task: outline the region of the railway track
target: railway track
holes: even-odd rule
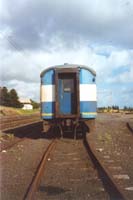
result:
[[[32,180],[31,183],[28,188],[26,193],[24,197],[24,199],[32,200],[34,199],[34,195],[37,189],[43,173],[44,171],[47,160],[47,159],[49,155],[53,149],[56,143],[56,139],[54,139],[49,145],[44,153],[40,162],[35,173],[35,175]]]
[[[17,126],[7,129],[2,130],[3,132],[3,136],[0,140],[0,141],[2,140],[0,147],[0,152],[6,151],[7,150],[11,148],[15,145],[23,141],[28,138],[34,138],[35,136],[35,135],[34,131],[37,125],[37,124],[41,124],[41,121],[39,120],[36,121],[32,120],[34,121],[29,123],[23,124],[17,123]],[[25,131],[26,129],[27,131],[27,132]],[[13,136],[13,137],[11,136],[12,134]]]
[[[4,152],[10,149],[11,148],[15,145],[25,140],[27,138],[22,138],[24,139],[17,139],[17,141],[15,141],[5,146],[0,148],[0,153],[3,152]]]
[[[102,181],[106,190],[108,191],[110,198],[110,199],[115,200],[115,199],[118,200],[126,200],[127,198],[123,192],[122,188],[120,188],[120,187],[116,182],[114,178],[113,180],[113,177],[108,170],[103,164],[101,161],[102,160],[98,158],[96,153],[93,149],[88,143],[86,139],[84,141],[84,145],[88,153],[88,154],[92,160],[92,161],[94,165],[98,171],[100,177],[102,177]]]
[[[89,146],[86,140],[78,140],[62,139],[60,140],[53,140],[51,144],[50,144],[45,152],[33,178],[30,184],[24,197],[24,199],[28,200],[35,199],[92,199],[103,199],[122,200],[126,199],[126,198],[121,190],[118,186],[114,181],[109,173],[102,164],[93,151]]]
[[[128,128],[131,132],[133,135],[133,123],[129,122],[126,123],[126,124]]]
[[[40,115],[30,115],[26,116],[28,115],[22,115],[24,116],[19,116],[5,117],[1,117],[0,120],[0,128],[2,131],[8,129],[17,127],[23,125],[34,122],[39,121],[40,121],[39,116]]]

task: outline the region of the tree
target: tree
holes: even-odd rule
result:
[[[19,101],[18,98],[19,100],[17,93],[15,89],[11,89],[9,92],[8,89],[6,87],[2,87],[1,89],[0,87],[0,105],[19,108],[20,107],[22,107],[22,105]]]
[[[123,110],[124,109],[125,112],[127,110],[127,106],[124,106]]]
[[[33,107],[33,109],[35,109],[39,108],[40,104],[36,102],[31,99],[30,98],[31,104]]]
[[[21,107],[21,104],[18,99],[19,99],[19,98],[15,89],[11,89],[9,93],[10,101],[10,106],[12,107],[16,107],[17,108]]]
[[[8,92],[8,89],[5,87],[4,87],[0,89],[0,104],[4,106],[9,106],[10,102],[10,96]]]

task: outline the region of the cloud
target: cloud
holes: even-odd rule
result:
[[[110,83],[126,83],[124,84],[128,83],[131,83],[132,85],[133,81],[133,68],[129,68],[128,71],[123,72],[113,76],[109,78],[107,82]]]
[[[39,82],[39,76],[36,74],[40,74],[39,73],[38,65],[37,67],[34,63],[34,66],[31,61],[33,59],[29,56],[30,57],[26,57],[22,54],[18,52],[19,53],[12,52],[9,50],[7,51],[1,51],[0,59],[0,63],[1,79],[2,80],[6,81],[15,80],[26,82]]]
[[[21,98],[21,97],[33,99],[37,101],[39,101],[40,97],[40,84],[38,83],[29,83],[21,81],[15,80],[11,80],[7,81],[3,81],[3,85],[7,87],[9,90],[13,88],[15,88],[17,92],[19,97]]]
[[[18,2],[15,0],[10,1],[2,0],[2,9],[6,14],[0,14],[1,22],[2,26],[6,26],[12,29],[12,34],[8,35],[15,43],[23,49],[37,50],[38,49],[51,49],[55,42],[58,47],[57,41],[61,41],[65,47],[70,48],[76,45],[76,43],[78,47],[77,41],[83,41],[89,44],[93,42],[100,44],[108,44],[120,46],[130,48],[133,46],[133,39],[132,35],[133,29],[132,23],[133,19],[133,4],[131,0],[126,4],[127,1],[116,0],[103,0],[101,5],[101,2],[97,0],[93,1],[82,0],[71,0],[73,1],[60,0],[52,1],[42,0],[34,1],[36,0],[22,1],[22,0]]]
[[[132,85],[133,80],[133,39],[132,35],[133,29],[132,23],[133,19],[133,2],[130,0],[105,0],[101,1],[97,0],[92,1],[88,0],[71,0],[73,1],[59,0],[52,1],[44,0],[20,0],[19,2],[15,0],[0,0],[0,70],[2,74],[1,78],[2,80],[1,84],[8,86],[9,88],[14,87],[19,91],[20,96],[25,97],[29,96],[32,98],[39,99],[39,93],[40,75],[41,71],[50,66],[66,63],[72,63],[83,64],[93,68],[97,74],[97,83],[98,91],[103,90],[101,91],[107,90],[106,94],[100,93],[100,104],[108,104],[110,97],[110,93],[112,96],[112,101],[117,102],[122,105],[122,100],[115,97],[115,87],[120,91],[125,86],[129,89],[129,84]],[[133,103],[127,95],[129,104]],[[132,90],[132,86],[130,86],[131,91]]]

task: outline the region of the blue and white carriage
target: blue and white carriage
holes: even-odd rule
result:
[[[88,67],[81,65],[66,64],[62,65],[50,67],[41,72],[41,116],[44,121],[44,131],[47,132],[49,128],[58,127],[62,136],[65,131],[73,131],[76,135],[76,132],[79,126],[83,128],[83,126],[88,128],[90,131],[90,124],[95,120],[96,116],[97,99],[96,98],[96,75],[95,71]]]

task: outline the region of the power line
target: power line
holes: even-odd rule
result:
[[[22,48],[16,44],[14,40],[12,40],[9,36],[5,36],[0,30],[0,33],[3,38],[7,40],[11,47],[12,46],[17,52],[18,53],[27,58],[27,55],[29,60],[29,55],[27,53],[23,52],[23,48]]]
[[[14,41],[13,41],[8,37],[6,36],[0,31],[1,36],[6,39],[11,46],[15,49],[20,52],[20,50],[21,50],[23,49],[17,46],[19,45],[16,45]]]

